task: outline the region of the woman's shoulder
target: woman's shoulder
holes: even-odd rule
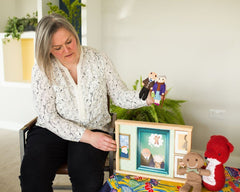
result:
[[[87,53],[98,53],[99,51],[95,48],[88,46],[81,46],[82,50],[82,52],[86,54]]]
[[[105,57],[106,55],[106,54],[99,50],[95,48],[88,46],[82,46],[82,52],[84,56],[89,56],[87,55],[92,56],[97,56],[97,57],[101,56]]]

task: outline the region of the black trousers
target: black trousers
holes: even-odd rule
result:
[[[106,158],[108,153],[97,149],[86,143],[68,141],[63,139],[46,129],[36,126],[28,132],[27,143],[23,160],[21,165],[20,176],[19,175],[22,191],[23,192],[53,192],[52,183],[55,177],[56,171],[62,164],[67,162],[69,174],[72,185],[73,192],[97,192],[102,187],[104,176],[104,167]]]
[[[146,100],[147,97],[149,92],[149,89],[145,87],[142,87],[142,88],[139,94],[139,98],[143,99],[141,100]]]

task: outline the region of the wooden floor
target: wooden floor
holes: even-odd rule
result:
[[[20,162],[19,140],[18,131],[13,131],[4,129],[0,129],[0,191],[5,192],[19,192],[21,191],[20,187],[20,183],[18,177],[19,176]],[[64,175],[57,175],[54,181],[54,185],[70,185],[70,182],[68,176]],[[54,190],[54,192],[60,191],[69,192],[72,190]],[[108,178],[106,174],[105,179]]]

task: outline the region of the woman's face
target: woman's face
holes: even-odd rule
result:
[[[63,65],[76,64],[78,63],[80,54],[76,41],[76,40],[73,34],[64,28],[59,28],[54,34],[52,38],[51,45],[50,53],[58,59]]]

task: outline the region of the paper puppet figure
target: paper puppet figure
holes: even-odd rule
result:
[[[142,148],[141,155],[141,165],[146,166],[154,167],[154,162],[152,154],[148,148],[144,148],[143,150]]]
[[[165,82],[166,80],[166,76],[161,76],[159,77],[158,77],[157,81],[154,85],[152,89],[153,90],[151,91],[155,93],[154,102],[157,105],[159,105],[161,100],[162,100],[161,108],[162,106],[165,98],[166,86]]]
[[[122,146],[121,148],[121,152],[120,157],[129,158],[128,149],[128,147],[126,146]]]
[[[151,74],[150,72],[147,79],[146,77],[145,81],[144,79],[142,83],[143,87],[140,92],[139,94],[139,98],[143,99],[141,100],[146,100],[147,97],[150,90],[151,90],[155,83],[155,81],[157,78],[157,74],[155,72],[151,72]]]
[[[186,152],[187,150],[188,142],[187,138],[187,134],[185,135],[184,136],[184,142],[182,147]]]
[[[160,155],[153,155],[153,157],[155,165],[154,167],[157,168],[164,168],[164,158]]]

